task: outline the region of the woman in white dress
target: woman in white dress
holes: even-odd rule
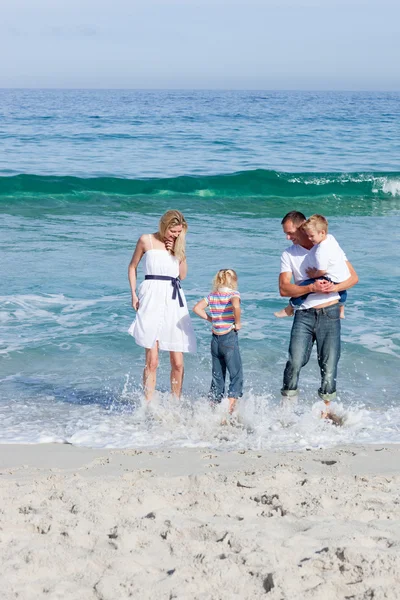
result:
[[[128,273],[132,296],[132,305],[136,311],[136,318],[129,330],[138,345],[144,347],[146,363],[143,375],[143,384],[146,399],[150,401],[155,389],[159,350],[170,351],[171,375],[171,391],[178,398],[181,394],[184,371],[183,352],[196,352],[196,341],[184,294],[179,282],[187,276],[187,265],[185,253],[185,240],[187,225],[183,215],[178,210],[169,210],[160,218],[158,233],[141,235],[129,265]],[[137,267],[143,258],[145,278],[136,295]]]

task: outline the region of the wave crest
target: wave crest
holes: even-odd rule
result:
[[[269,170],[256,169],[224,175],[183,176],[170,178],[128,179],[109,177],[83,178],[68,176],[47,176],[23,174],[15,176],[0,177],[0,208],[3,212],[26,211],[90,212],[114,210],[145,212],[158,212],[171,207],[171,201],[183,210],[192,210],[217,212],[226,211],[268,216],[280,216],[295,207],[308,213],[324,211],[326,215],[343,214],[376,214],[386,210],[391,212],[398,211],[400,207],[397,201],[400,196],[400,173],[286,173]]]

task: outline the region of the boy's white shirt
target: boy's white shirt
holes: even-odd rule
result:
[[[293,276],[295,284],[298,285],[309,278],[306,272],[307,268],[317,266],[308,260],[313,249],[309,250],[300,245],[294,244],[282,252],[281,261],[281,273],[290,272]],[[298,309],[303,310],[307,309],[339,299],[339,294],[332,292],[327,294],[321,293],[310,293]]]
[[[325,240],[316,245],[310,250],[309,257],[310,263],[314,262],[317,270],[326,271],[326,276],[336,283],[342,282],[350,277],[350,272],[346,263],[346,257],[342,249],[333,235],[328,234]]]

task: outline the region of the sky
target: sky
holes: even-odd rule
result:
[[[0,0],[0,87],[53,88],[202,89],[367,90],[400,90],[400,1],[394,0],[212,0]]]

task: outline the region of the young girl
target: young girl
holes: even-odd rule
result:
[[[233,413],[238,398],[242,396],[243,384],[243,372],[238,340],[238,332],[241,328],[240,294],[237,290],[238,277],[235,271],[231,269],[222,269],[216,275],[213,282],[213,291],[206,297],[198,302],[192,310],[199,316],[212,324],[211,353],[212,357],[212,379],[209,397],[212,401],[220,403],[225,390],[226,369],[229,373],[230,383],[228,392],[229,408],[229,414]],[[210,314],[205,311],[208,306]]]

